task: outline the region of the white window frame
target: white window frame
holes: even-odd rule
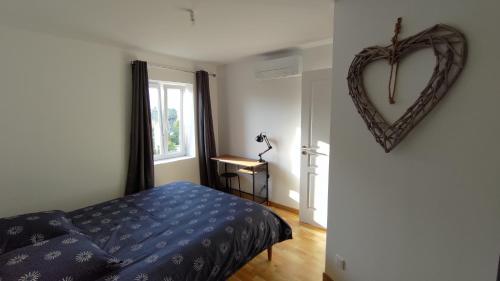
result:
[[[187,142],[184,123],[184,97],[187,86],[180,83],[171,82],[155,80],[149,80],[149,87],[158,89],[159,111],[161,132],[162,130],[161,139],[162,154],[154,155],[154,160],[157,161],[182,157],[187,156]],[[179,142],[180,150],[175,152],[169,152],[168,149],[168,124],[167,115],[165,109],[168,109],[168,89],[176,89],[180,90],[180,112],[178,112],[179,126]]]

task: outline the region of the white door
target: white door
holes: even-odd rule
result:
[[[327,218],[327,209],[328,187],[329,165],[330,141],[331,85],[332,74],[331,69],[315,70],[302,73],[302,99],[301,122],[301,164],[300,181],[301,185],[300,189],[300,220],[306,223],[324,228],[326,228]]]

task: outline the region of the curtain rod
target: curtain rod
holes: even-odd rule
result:
[[[162,65],[151,63],[147,63],[148,68],[152,68],[163,69],[174,70],[189,73],[195,74],[197,72],[190,70],[181,68],[181,67],[172,66],[168,65]],[[216,77],[216,74],[214,73],[208,73],[209,76]],[[134,61],[130,61],[131,65]]]

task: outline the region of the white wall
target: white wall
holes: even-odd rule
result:
[[[129,123],[130,117],[131,73],[129,61],[139,59],[182,67],[197,68],[197,64],[187,60],[141,52],[125,50],[115,47],[4,27],[0,27],[0,133],[0,217],[25,212],[50,209],[60,209],[69,210],[123,195],[128,161]],[[173,180],[184,179],[199,182],[198,159],[155,166],[156,184],[162,184]],[[193,75],[171,71],[151,69],[150,78],[193,83]],[[217,82],[211,79],[215,115],[217,119]],[[215,71],[215,66],[201,65],[211,71]]]
[[[500,43],[498,34],[500,2],[495,0],[470,1],[440,0],[403,1],[397,0],[355,0],[339,1],[335,4],[335,21],[334,42],[331,176],[326,272],[337,281],[495,281],[500,250],[500,124],[498,71]],[[346,83],[347,70],[354,55],[364,47],[388,44],[392,35],[394,21],[399,16],[403,16],[403,38],[437,23],[446,23],[461,29],[468,38],[470,50],[466,68],[448,95],[398,147],[388,154],[376,143],[358,114],[348,94]],[[425,81],[431,75],[432,65],[410,58],[401,64],[399,100],[404,103],[406,95],[416,95],[422,86],[410,81]],[[388,71],[388,64],[379,64],[367,72],[366,82],[384,98],[380,105],[382,112],[389,112],[389,106],[385,100]],[[337,253],[347,260],[346,272],[335,267],[334,257]],[[416,57],[432,56],[428,51]],[[374,73],[382,70],[384,75]],[[378,74],[382,79],[375,81]]]
[[[252,57],[241,61],[226,65],[219,69],[220,77],[219,83],[220,89],[220,116],[219,120],[220,134],[220,151],[224,153],[254,158],[266,148],[265,144],[256,142],[254,137],[262,131],[266,132],[274,148],[263,156],[270,164],[270,200],[294,208],[298,208],[300,156],[300,117],[301,95],[301,77],[297,77],[269,80],[256,80],[254,74],[254,67],[259,58]],[[304,71],[331,67],[331,45],[302,50]],[[250,181],[244,180],[244,190],[251,191]]]

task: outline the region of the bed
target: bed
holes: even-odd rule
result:
[[[213,280],[225,280],[254,257],[263,251],[271,248],[273,244],[292,238],[292,230],[286,222],[269,209],[260,204],[189,182],[182,181],[169,184],[139,193],[70,212],[66,215],[74,226],[114,260],[116,267],[96,280],[103,281],[138,281]]]

